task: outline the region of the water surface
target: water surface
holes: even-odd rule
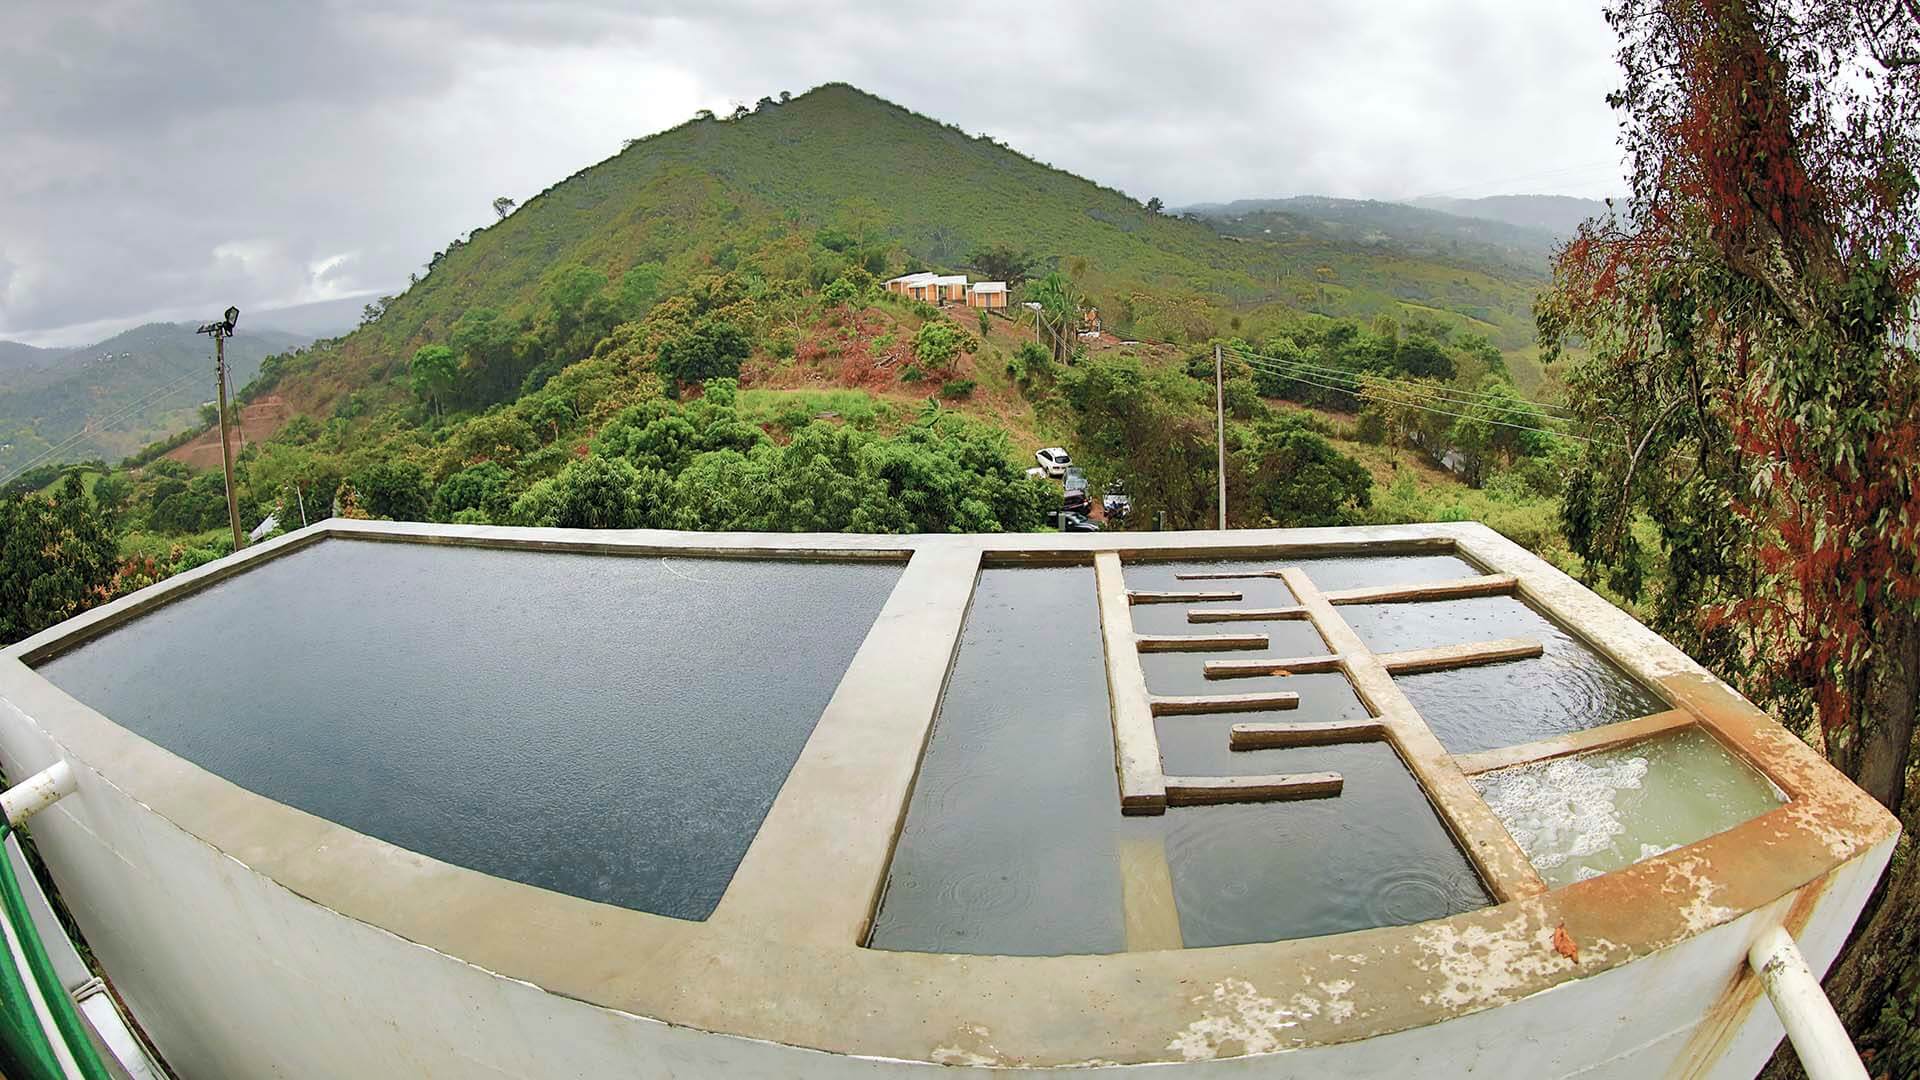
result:
[[[1669,705],[1602,655],[1517,598],[1497,596],[1453,600],[1342,606],[1338,610],[1372,650],[1388,652],[1515,637],[1542,641],[1544,652],[1540,658],[1396,677],[1396,683],[1449,751],[1465,753],[1519,744],[1664,711]]]
[[[1719,833],[1778,807],[1783,800],[1772,784],[1701,729],[1688,729],[1619,747],[1496,771],[1472,778],[1476,787],[1550,885],[1560,886],[1605,873]]]
[[[146,615],[40,667],[49,680],[123,726],[246,788],[413,851],[504,878],[657,914],[699,919],[710,915],[812,728],[898,576],[900,565],[603,556],[332,539],[273,560]]]
[[[1115,952],[1124,948],[1117,789],[1095,584],[1091,567],[986,569],[981,572],[948,686],[922,762],[869,944],[895,950],[1021,955]]]

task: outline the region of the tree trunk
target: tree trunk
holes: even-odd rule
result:
[[[1910,616],[1888,617],[1892,630],[1875,643],[1873,666],[1856,717],[1854,740],[1832,755],[1836,765],[1896,815],[1901,814],[1920,693],[1920,620]]]
[[[1872,898],[1853,937],[1825,980],[1825,989],[1875,1077],[1920,1076],[1920,858],[1916,857],[1915,835],[1920,831],[1920,780],[1908,775],[1916,721],[1920,721],[1920,619],[1909,616],[1894,619],[1892,632],[1876,643],[1875,667],[1862,702],[1861,715],[1873,725],[1832,755],[1836,765],[1901,818],[1903,833],[1884,881]],[[1772,1080],[1804,1077],[1791,1048],[1784,1043],[1762,1075]]]

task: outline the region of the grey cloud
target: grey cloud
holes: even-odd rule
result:
[[[1469,188],[1503,178],[1551,173],[1539,186],[1584,195],[1611,189],[1612,126],[1600,97],[1612,85],[1611,42],[1596,11],[1519,0],[1346,5],[1041,3],[986,22],[920,6],[736,1],[636,5],[615,0],[217,3],[206,0],[16,1],[0,8],[0,336],[63,341],[161,313],[291,303],[399,285],[448,239],[489,220],[492,195],[527,197],[639,136],[675,124],[696,110],[842,80],[1132,194],[1182,202],[1303,193],[1388,197]]]

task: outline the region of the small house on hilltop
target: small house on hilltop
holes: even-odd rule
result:
[[[965,302],[968,292],[968,279],[965,274],[959,275],[942,275],[934,277],[933,284],[938,303],[944,304],[951,302]]]
[[[887,291],[932,304],[937,298],[935,283],[939,276],[928,272],[922,272],[899,276],[889,280],[885,283]]]
[[[974,308],[1003,311],[1007,308],[1009,295],[1006,282],[977,282],[970,286],[966,295],[967,306]]]
[[[935,305],[960,304],[973,308],[1003,311],[1007,306],[1008,294],[1005,282],[986,282],[970,283],[964,274],[942,275],[929,272],[920,272],[896,277],[884,283],[888,292]]]

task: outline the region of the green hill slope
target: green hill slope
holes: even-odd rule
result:
[[[1249,330],[1311,313],[1359,318],[1425,319],[1486,336],[1502,349],[1521,350],[1533,341],[1529,304],[1538,279],[1472,256],[1380,250],[1316,232],[1256,243],[1221,235],[1203,222],[1151,213],[1133,199],[843,85],[830,85],[732,119],[698,119],[630,145],[624,152],[570,177],[449,250],[373,324],[278,376],[278,389],[300,408],[321,413],[344,395],[397,375],[416,345],[447,339],[454,322],[471,307],[491,307],[513,316],[531,313],[540,284],[557,265],[581,264],[615,279],[637,263],[659,263],[667,291],[697,273],[805,260],[808,241],[830,230],[862,250],[889,250],[892,271],[910,264],[960,268],[979,247],[1002,243],[1037,256],[1037,270],[1066,267],[1120,333],[1171,339],[1202,338],[1238,318]]]
[[[210,340],[195,334],[193,325],[156,323],[135,328],[96,344],[63,352],[25,372],[12,372],[0,382],[0,476],[11,472],[44,455],[53,462],[122,457],[161,437],[197,423],[201,403],[213,398],[214,367]],[[304,344],[305,339],[274,331],[242,332],[228,342],[227,353],[235,387],[252,378],[267,355]]]

